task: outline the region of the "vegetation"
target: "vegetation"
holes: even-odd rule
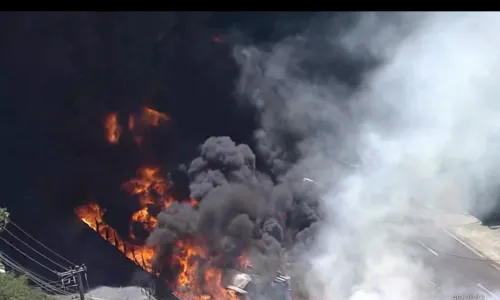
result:
[[[0,231],[8,222],[9,218],[9,214],[6,208],[1,208],[0,206]]]
[[[0,273],[0,300],[52,300],[52,297],[41,292],[33,289],[28,285],[28,278],[24,276],[16,276],[12,274],[8,273]],[[9,219],[9,214],[5,208],[0,208],[0,231],[8,223]]]
[[[23,276],[15,276],[6,272],[5,274],[0,274],[0,300],[53,300],[54,298],[50,296],[38,291],[31,288],[28,284],[28,279]]]

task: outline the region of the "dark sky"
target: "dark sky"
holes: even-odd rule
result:
[[[96,200],[114,212],[110,220],[118,228],[125,228],[130,212],[119,189],[120,183],[131,177],[140,164],[151,163],[170,169],[195,157],[198,145],[211,135],[228,135],[238,142],[249,142],[258,121],[252,109],[238,107],[234,98],[234,82],[238,77],[238,69],[230,54],[231,44],[237,41],[229,33],[237,30],[251,42],[265,43],[295,30],[309,18],[309,14],[263,13],[88,13],[83,12],[61,13],[5,13],[0,14],[0,115],[4,123],[0,128],[3,139],[0,149],[3,171],[2,181],[4,193],[0,203],[11,211],[12,219],[52,248],[73,260],[86,262],[90,269],[103,266],[109,259],[101,259],[93,250],[105,247],[76,220],[72,212],[75,207],[91,199]],[[152,141],[140,150],[125,139],[116,147],[111,147],[104,141],[103,118],[112,110],[126,116],[144,105],[149,105],[170,115],[173,119],[166,127],[152,133]],[[223,36],[222,43],[214,43],[214,36]],[[183,187],[179,183],[178,193],[183,194]],[[95,274],[94,283],[103,281]]]

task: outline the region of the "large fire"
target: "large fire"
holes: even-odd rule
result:
[[[215,299],[238,299],[236,295],[233,291],[226,289],[222,286],[222,272],[218,269],[211,266],[203,268],[203,275],[199,273],[201,262],[207,262],[209,258],[204,247],[199,243],[195,243],[189,240],[185,241],[177,241],[176,246],[177,253],[172,257],[172,265],[179,267],[179,274],[177,280],[176,289],[182,300]]]
[[[170,120],[170,118],[167,114],[159,112],[149,107],[143,107],[139,113],[135,114],[130,114],[128,117],[128,128],[132,135],[135,141],[139,144],[142,142],[143,138],[142,134],[147,127],[158,127],[163,122]],[[109,143],[114,144],[118,143],[122,135],[123,130],[121,125],[119,123],[119,118],[118,113],[112,112],[107,115],[104,122],[106,139]]]
[[[125,238],[119,236],[115,230],[103,221],[103,217],[106,211],[94,202],[77,208],[75,212],[82,221],[95,231],[99,233],[101,237],[115,246],[128,258],[148,272],[153,273],[153,260],[156,250],[140,244],[133,232],[133,225],[138,223],[149,233],[157,226],[157,217],[150,214],[150,208],[166,209],[175,201],[169,194],[169,188],[167,180],[161,174],[159,168],[151,167],[140,167],[137,171],[137,176],[124,183],[122,187],[129,195],[137,198],[139,209],[132,214],[129,236]],[[222,271],[209,265],[210,259],[202,241],[184,240],[178,240],[172,252],[171,267],[178,269],[178,276],[172,287],[179,298],[186,300],[193,300],[222,299],[233,300],[238,298],[234,292],[223,287],[222,282]],[[140,134],[145,126],[157,126],[162,122],[170,120],[167,115],[146,107],[140,113],[130,115],[128,121],[128,128],[131,132],[136,142],[140,145],[142,138]],[[108,142],[112,144],[118,143],[122,132],[117,113],[110,113],[105,120],[106,137]],[[193,199],[187,199],[194,208],[199,204]],[[202,269],[201,262],[205,262]]]
[[[111,113],[109,114],[108,114],[104,122],[106,131],[106,137],[109,143],[116,144],[119,140],[121,135],[122,129],[118,121],[118,114],[116,113]]]
[[[115,230],[104,222],[102,218],[106,210],[101,208],[95,203],[91,203],[84,206],[78,207],[76,211],[77,216],[92,229],[100,234],[101,237],[112,244],[120,250],[125,256],[144,269],[149,272],[153,272],[152,261],[156,250],[144,246],[131,243],[119,236]]]

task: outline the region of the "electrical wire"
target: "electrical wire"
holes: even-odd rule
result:
[[[71,295],[78,292],[75,286],[65,286],[63,282],[49,280],[46,278],[28,270],[16,262],[5,254],[0,252],[0,259],[8,266],[14,270],[25,275],[39,288],[43,291],[54,294],[55,293],[65,295]],[[10,231],[3,227],[1,231],[5,231],[16,239],[39,255],[65,271],[71,270],[71,268],[65,267],[62,265],[51,259],[34,248]],[[15,246],[1,235],[0,239],[15,250],[47,270],[59,276],[60,276],[60,273],[48,267],[30,256]],[[20,231],[44,248],[71,265],[76,266],[76,265],[46,246],[21,228],[16,224],[9,220],[9,223],[16,227]]]
[[[70,295],[70,293],[50,284],[46,282],[21,266],[11,259],[6,257],[5,256],[3,262],[9,267],[10,267],[14,270],[25,275],[41,288],[43,290],[46,292],[55,292],[59,294],[66,295]]]
[[[47,260],[51,262],[59,267],[64,270],[67,270],[69,267],[62,266],[62,265],[52,260],[29,245],[14,234],[11,232],[6,228],[5,227],[3,231],[4,231],[11,235],[12,236],[27,247],[34,251],[34,252],[38,254]]]
[[[43,290],[48,292],[52,292],[55,290],[59,293],[61,293],[57,287],[53,287],[49,284],[47,283],[43,280],[37,277],[32,273],[23,268],[14,262],[11,261],[6,259],[2,262],[8,267],[15,271],[19,274],[23,274],[24,275],[38,286]]]
[[[54,293],[64,295],[70,295],[72,294],[67,291],[65,291],[58,287],[56,287],[45,282],[33,276],[27,275],[28,277],[42,289],[48,290],[49,293]]]
[[[39,275],[34,272],[28,270],[19,264],[9,257],[5,255],[2,258],[2,262],[6,264],[6,265],[16,269],[16,271],[21,271],[19,272],[24,273],[32,275],[40,279],[42,279],[45,281],[49,281],[48,279]]]
[[[45,290],[50,293],[53,293],[65,295],[70,295],[71,293],[62,289],[62,286],[56,286],[52,284],[46,282],[28,273],[24,274],[43,290]],[[23,270],[19,270],[20,273]]]
[[[64,291],[68,290],[74,293],[77,292],[75,287],[72,290],[65,286],[58,280],[50,280],[32,271],[28,270],[16,262],[11,258],[4,253],[0,253],[0,257],[1,261],[5,263],[8,266],[12,268],[17,271],[26,275],[43,290],[47,292],[54,292],[66,294],[72,294]],[[51,286],[48,290],[47,286]]]
[[[0,253],[0,262],[5,261],[9,261],[13,262],[15,261],[4,253]],[[46,281],[51,281],[45,277],[42,276],[32,271],[28,271],[25,267],[24,270],[25,268],[28,272],[32,273],[38,277],[44,279]],[[19,263],[16,264],[20,265],[22,267]]]
[[[11,243],[2,237],[0,235],[0,239],[2,240],[11,247],[15,250],[17,251],[31,260],[49,271],[52,272],[57,275],[59,273],[55,271],[46,266],[39,262],[35,259],[34,259],[25,253],[21,250],[16,247]]]
[[[36,239],[28,233],[21,228],[16,224],[9,219],[8,224],[11,224],[27,236],[49,251],[61,259],[73,266],[77,265],[76,264],[65,258],[54,251]]]

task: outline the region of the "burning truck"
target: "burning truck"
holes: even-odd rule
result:
[[[262,282],[263,280],[260,276],[232,269],[224,271],[225,273],[223,281],[227,290],[230,291],[231,299],[238,300],[259,300],[263,299],[282,300],[291,300],[293,299],[290,286],[290,277],[284,275],[279,272],[275,278],[270,282]],[[173,290],[173,292],[165,285],[161,281],[155,280],[155,283],[149,286],[149,290],[147,293],[153,296],[159,300],[187,300]]]
[[[263,293],[267,299],[280,300],[292,300],[291,290],[289,281],[290,277],[284,275],[279,272],[275,278],[269,283],[260,283],[259,280],[263,280],[258,276],[245,273],[234,270],[229,272],[227,276],[228,282],[226,288],[234,291],[238,294],[240,299],[247,300],[254,300],[261,299]],[[263,285],[267,287],[263,291],[259,292],[258,286],[263,286]]]
[[[285,249],[295,244],[297,239],[309,235],[304,232],[318,219],[317,208],[317,197],[310,185],[301,178],[295,181],[286,177],[286,165],[265,141],[265,135],[258,131],[255,137],[259,153],[271,175],[257,170],[256,163],[257,157],[248,145],[236,143],[228,137],[210,137],[199,148],[200,155],[184,169],[189,181],[189,197],[181,199],[173,197],[170,190],[172,183],[167,173],[160,167],[148,165],[140,166],[135,176],[122,184],[121,188],[135,203],[136,210],[131,213],[129,236],[123,236],[105,222],[106,208],[100,206],[97,199],[75,209],[75,213],[81,220],[154,278],[154,292],[161,299],[167,299],[173,295],[182,300],[200,300],[215,299],[219,300],[256,299],[291,300],[290,278],[280,272],[284,260],[283,255]],[[106,139],[112,147],[117,147],[128,129],[132,141],[140,148],[144,144],[144,128],[161,126],[170,120],[169,116],[146,106],[139,112],[128,117],[128,126],[118,123],[122,118],[114,111],[105,119]]]

